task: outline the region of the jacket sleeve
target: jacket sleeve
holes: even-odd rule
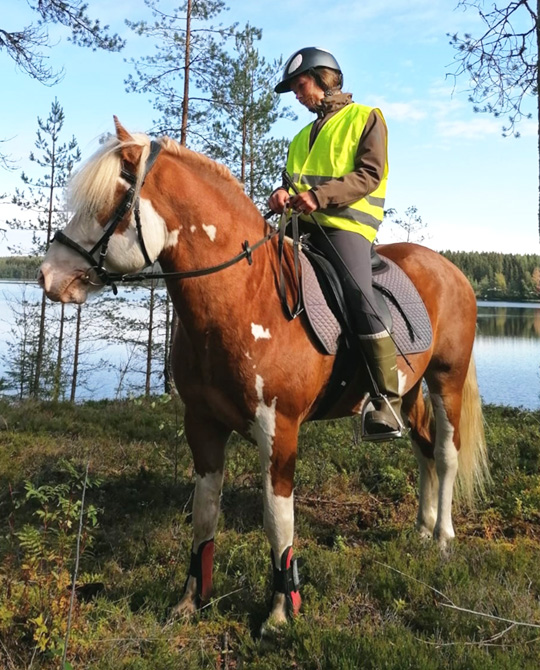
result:
[[[330,179],[312,189],[321,209],[345,206],[360,199],[373,192],[379,185],[383,177],[386,163],[387,143],[387,130],[385,122],[376,110],[372,110],[369,116],[359,142],[355,158],[355,170],[341,177]]]

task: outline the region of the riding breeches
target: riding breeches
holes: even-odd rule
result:
[[[373,293],[371,263],[371,251],[372,243],[358,233],[325,226],[320,228],[314,224],[301,221],[300,226],[302,234],[309,234],[309,244],[328,258],[338,272],[342,283],[345,299],[354,323],[355,332],[361,336],[381,333],[385,329],[377,310],[377,304]]]

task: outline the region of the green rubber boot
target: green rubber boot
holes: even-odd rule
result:
[[[386,440],[401,437],[403,430],[403,424],[401,418],[401,398],[399,394],[399,388],[396,351],[394,343],[390,336],[386,335],[379,338],[369,339],[359,338],[360,345],[366,357],[375,385],[375,394],[366,403],[363,415],[362,426],[362,438],[369,441]]]

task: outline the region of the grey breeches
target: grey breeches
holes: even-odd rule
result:
[[[314,224],[301,221],[300,226],[303,234],[309,233],[309,244],[324,254],[336,268],[341,279],[346,301],[353,318],[356,333],[360,335],[368,335],[382,332],[384,328],[376,312],[376,303],[372,287],[371,254],[372,243],[358,233],[327,227],[320,228]]]

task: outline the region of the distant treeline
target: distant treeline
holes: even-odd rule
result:
[[[36,280],[37,271],[43,259],[37,256],[10,256],[8,257],[0,257],[0,279],[29,280]]]
[[[445,251],[441,253],[457,266],[467,276],[478,298],[494,300],[521,300],[530,301],[540,299],[540,255],[532,254],[521,255],[490,252],[463,252]],[[0,279],[34,280],[42,258],[35,256],[12,256],[8,257],[0,257]]]
[[[531,301],[540,299],[540,256],[535,254],[528,254],[522,255],[491,252],[461,252],[445,251],[441,253],[452,262],[467,276],[478,298],[483,299],[496,300]]]

